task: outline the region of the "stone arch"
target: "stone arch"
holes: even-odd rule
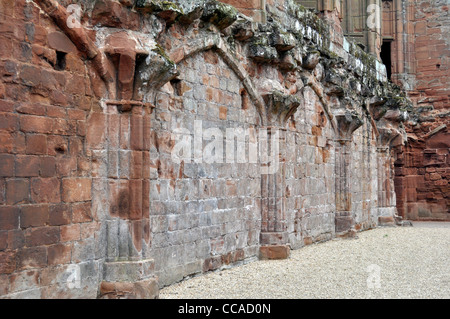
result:
[[[168,55],[176,65],[177,64],[198,53],[210,50],[215,51],[231,69],[239,79],[247,92],[250,99],[255,106],[260,116],[262,123],[265,124],[266,116],[265,103],[259,95],[255,86],[246,70],[235,58],[219,35],[212,34],[197,38],[190,43],[190,46],[185,46],[176,48],[170,51]]]
[[[331,126],[336,136],[339,134],[338,125],[335,118],[331,112],[329,103],[325,98],[325,94],[321,85],[320,84],[312,74],[308,79],[305,84],[306,85],[310,86],[313,92],[315,93],[319,100],[321,106],[327,119]]]

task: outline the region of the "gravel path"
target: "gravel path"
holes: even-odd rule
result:
[[[414,298],[427,299],[450,298],[450,223],[414,223],[414,227],[379,228],[359,233],[357,239],[341,239],[308,246],[291,252],[291,256],[288,260],[274,261],[256,261],[226,270],[213,272],[186,280],[160,290],[160,299],[176,298],[195,299],[240,299],[337,298]]]

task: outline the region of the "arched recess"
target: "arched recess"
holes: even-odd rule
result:
[[[215,51],[233,71],[239,79],[247,92],[250,99],[255,106],[260,116],[263,125],[266,124],[266,119],[267,119],[264,101],[262,99],[259,95],[255,86],[250,78],[249,74],[245,69],[235,58],[219,35],[215,34],[211,34],[196,39],[189,43],[189,46],[184,46],[172,49],[168,54],[168,55],[175,64],[178,64],[200,52],[211,50]]]
[[[155,270],[162,283],[170,282],[166,265],[183,268],[181,276],[190,276],[197,272],[202,272],[216,269],[224,264],[233,263],[249,257],[253,257],[259,243],[259,211],[260,177],[258,163],[249,160],[249,151],[250,137],[245,139],[245,163],[239,161],[237,144],[240,138],[237,131],[230,130],[236,140],[233,144],[235,161],[228,162],[228,128],[242,130],[252,129],[255,134],[253,138],[257,141],[256,134],[262,123],[261,113],[255,105],[256,91],[246,73],[238,64],[225,54],[215,44],[208,41],[215,36],[189,41],[189,48],[182,47],[180,55],[176,56],[176,49],[168,52],[169,59],[176,64],[179,75],[156,90],[154,116],[152,123],[155,145],[152,161],[159,167],[152,176],[152,196],[156,194],[153,203],[171,201],[182,208],[175,214],[166,206],[159,211],[152,206],[151,213],[153,219],[168,221],[167,228],[176,225],[179,232],[203,232],[202,243],[206,243],[206,249],[198,248],[199,244],[190,236],[183,237],[182,245],[196,248],[195,265],[187,268],[176,256],[168,255],[165,260],[155,253]],[[201,145],[210,144],[205,136],[206,131],[221,134],[227,143],[222,144],[224,153],[223,162],[207,161],[203,158],[196,157],[197,153],[196,142],[199,136],[197,129],[202,129],[203,137]],[[182,143],[177,144],[179,136],[188,140],[189,150],[195,149],[185,162],[182,157],[179,164],[172,160],[172,150]],[[175,244],[172,237],[162,242],[157,249],[170,251]],[[219,227],[223,228],[222,233],[201,231],[200,227]],[[152,233],[155,237],[166,230],[155,223],[152,227]],[[224,219],[232,219],[236,227],[225,227]],[[241,105],[242,91],[249,100],[247,104]],[[184,192],[174,192],[177,197],[173,201],[170,192],[175,188]],[[169,144],[172,135],[177,140],[174,144]],[[200,156],[205,154],[205,146],[200,149]],[[196,218],[201,220],[201,226],[195,223]],[[186,220],[193,221],[191,225],[187,226]],[[147,92],[153,99],[153,91]],[[199,119],[203,126],[197,126]],[[172,130],[175,126],[181,131]],[[184,201],[186,193],[189,198]]]

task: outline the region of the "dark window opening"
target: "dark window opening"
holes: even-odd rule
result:
[[[364,44],[360,43],[356,43],[356,45],[360,47],[364,52],[366,47]]]
[[[391,41],[383,41],[382,47],[381,48],[381,52],[380,54],[383,64],[385,64],[387,72],[387,76],[389,80],[391,80],[392,70],[391,50]]]
[[[241,89],[240,91],[241,101],[241,108],[244,110],[248,109],[249,105],[248,97],[247,95],[247,91],[245,89]]]
[[[59,71],[61,71],[65,70],[66,66],[66,52],[56,51],[56,60],[55,69]]]
[[[170,82],[171,86],[172,85],[174,92],[174,93],[176,96],[180,96],[182,95],[181,88],[181,80],[179,79],[172,79]]]
[[[133,100],[139,100],[139,96],[138,89],[140,85],[139,83],[140,79],[139,73],[146,64],[144,64],[148,55],[149,54],[143,54],[137,53],[135,63],[135,70],[133,86]]]

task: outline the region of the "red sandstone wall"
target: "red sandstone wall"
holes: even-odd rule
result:
[[[239,10],[242,13],[249,17],[251,17],[256,21],[263,21],[264,17],[264,4],[267,0],[221,0],[221,2],[229,4],[233,6]]]
[[[219,268],[224,265],[256,256],[260,244],[289,244],[296,247],[331,238],[336,234],[375,226],[381,211],[392,208],[388,201],[377,202],[377,192],[381,199],[390,188],[376,182],[390,180],[387,173],[377,176],[378,166],[388,166],[376,161],[374,126],[365,116],[364,126],[352,135],[360,123],[355,119],[348,122],[342,114],[335,115],[342,120],[334,125],[326,114],[329,108],[346,110],[335,95],[329,99],[323,87],[330,70],[316,60],[314,51],[305,57],[310,88],[305,88],[299,72],[285,69],[301,64],[302,57],[278,60],[293,43],[280,43],[271,49],[272,55],[260,56],[245,47],[246,42],[236,45],[238,60],[218,33],[201,27],[202,23],[195,23],[192,28],[180,23],[166,28],[171,18],[170,12],[160,13],[160,44],[179,66],[179,87],[173,82],[157,92],[153,113],[148,104],[137,100],[123,102],[118,99],[135,99],[130,88],[134,83],[134,68],[137,56],[132,40],[119,31],[109,38],[105,28],[139,30],[144,26],[140,14],[126,7],[131,1],[97,1],[90,22],[99,26],[97,40],[104,41],[105,65],[95,64],[96,70],[105,71],[109,67],[118,78],[107,90],[102,80],[92,69],[93,61],[86,58],[64,34],[58,30],[53,21],[32,2],[5,0],[0,3],[0,274],[0,296],[45,298],[68,297],[95,298],[101,281],[100,294],[115,296],[120,288],[116,283],[145,281],[156,271],[163,284],[169,284],[188,275]],[[168,157],[173,144],[169,132],[176,127],[191,127],[193,119],[203,119],[206,125],[223,129],[240,125],[259,126],[266,102],[260,96],[265,96],[270,117],[264,118],[282,126],[281,170],[273,177],[264,177],[251,165],[175,165]],[[281,109],[287,108],[292,116],[278,123],[275,95],[271,91],[273,83],[282,89],[284,98]],[[72,290],[67,284],[72,264],[83,268],[78,290]],[[301,101],[301,111],[291,114],[299,106],[288,97],[296,94]],[[362,113],[360,95],[352,89],[358,112]],[[316,32],[307,39],[313,41],[325,40]],[[152,50],[144,52],[152,58],[163,58]],[[137,31],[133,36],[144,36],[143,42],[154,39],[147,34],[139,35]],[[145,70],[151,69],[159,60],[154,59]],[[84,30],[95,40],[95,32]],[[340,215],[335,219],[336,204]],[[271,236],[276,230],[281,237]],[[259,235],[265,229],[265,237]]]
[[[431,105],[437,110],[441,110],[450,107],[450,39],[449,41],[450,21],[449,14],[450,6],[444,2],[417,0],[414,15],[414,56],[415,76],[416,82],[413,90],[409,93],[412,100],[417,103],[417,106],[427,105]]]
[[[450,182],[450,160],[449,156],[450,136],[448,130],[444,129],[438,133],[426,138],[422,140],[410,140],[409,144],[405,147],[397,154],[396,169],[395,185],[397,197],[397,207],[400,215],[408,219],[417,220],[421,219],[434,220],[450,220]],[[450,122],[447,118],[445,122],[448,128]]]
[[[53,43],[48,43],[56,26],[34,5],[24,0],[1,0],[0,5],[0,246],[0,295],[10,294],[19,298],[22,290],[28,290],[28,297],[53,297],[58,295],[56,276],[63,274],[68,264],[95,259],[91,236],[96,225],[91,214],[91,184],[90,173],[92,164],[85,151],[84,144],[86,133],[86,118],[89,111],[97,106],[86,69],[78,51],[61,33],[54,33]],[[86,296],[95,296],[95,291],[86,291]],[[65,54],[65,61],[59,61],[58,57]]]
[[[415,81],[410,81],[411,89],[409,95],[418,113],[418,119],[407,127],[409,134],[408,145],[402,150],[403,154],[399,154],[396,163],[396,180],[397,206],[400,214],[409,219],[427,219],[450,220],[450,188],[449,184],[450,164],[449,152],[450,142],[449,126],[450,90],[450,40],[449,35],[450,29],[449,6],[443,2],[417,0],[410,15],[409,25],[412,27],[404,32],[410,33],[408,46],[411,50],[408,55],[412,62],[407,70],[412,74]],[[394,59],[403,64],[402,59],[394,55]],[[433,130],[440,130],[436,134]]]

